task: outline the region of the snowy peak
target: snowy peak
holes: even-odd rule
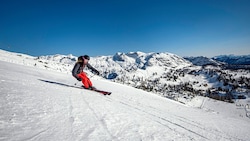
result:
[[[157,53],[152,56],[152,57],[156,59],[159,63],[160,66],[166,66],[174,68],[181,68],[186,67],[191,65],[191,63],[185,60],[185,59],[174,54],[168,53]]]
[[[149,53],[137,52],[123,53],[117,52],[113,57],[113,61],[117,63],[121,64],[121,62],[128,63],[133,66],[137,66],[138,69],[144,69],[144,70],[148,67],[156,66],[163,67],[163,66],[173,68],[190,66],[191,65],[189,62],[182,58],[176,55],[168,53]],[[96,59],[98,59],[97,57]]]
[[[91,59],[90,60],[90,64],[105,74],[107,74],[103,77],[109,78],[110,74],[117,74],[114,76],[119,76],[119,74],[121,75],[127,72],[134,75],[138,73],[143,76],[147,77],[151,74],[155,73],[160,70],[164,70],[175,69],[183,68],[189,66],[193,65],[192,64],[184,59],[176,55],[168,53],[151,53],[135,52],[123,53],[119,52],[112,56],[105,56],[95,57]]]
[[[137,52],[132,52],[126,53],[126,55],[135,59],[141,56],[145,56],[147,54],[139,51]]]
[[[209,65],[216,66],[220,66],[224,64],[226,64],[221,62],[220,62],[213,59],[202,56],[197,56],[199,57],[184,57],[185,59],[191,62],[195,65],[200,66],[205,66]]]
[[[116,62],[134,62],[134,58],[131,57],[126,55],[127,54],[119,52],[117,53],[113,56],[113,60]]]

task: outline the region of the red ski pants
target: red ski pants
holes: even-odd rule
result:
[[[78,77],[82,79],[82,82],[85,88],[88,89],[90,87],[92,87],[92,83],[88,77],[87,77],[86,73],[82,72],[79,74],[78,73]]]

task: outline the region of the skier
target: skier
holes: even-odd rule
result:
[[[79,81],[83,81],[82,82],[84,86],[84,88],[89,89],[96,89],[92,86],[92,82],[90,80],[87,76],[85,72],[83,72],[83,70],[87,65],[87,69],[88,68],[94,72],[98,75],[100,74],[99,71],[98,71],[89,64],[88,62],[90,59],[91,58],[87,55],[82,56],[78,57],[78,60],[75,65],[72,71],[72,75]]]

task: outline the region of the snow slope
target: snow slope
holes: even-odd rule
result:
[[[211,107],[207,103],[213,103],[212,100],[199,98],[195,99],[186,105],[137,89],[108,81],[98,77],[93,77],[92,81],[97,88],[114,92],[109,96],[104,96],[100,94],[86,90],[77,88],[69,87],[74,85],[75,81],[70,74],[62,73],[50,70],[43,69],[32,66],[27,66],[11,63],[4,61],[0,61],[0,122],[0,141],[9,141],[58,140],[62,141],[83,140],[97,141],[124,140],[132,141],[149,140],[161,141],[172,140],[249,140],[250,119],[245,116],[240,116],[244,110],[240,110],[233,104],[221,102],[215,102],[218,106],[217,108]]]
[[[61,72],[66,73],[71,73],[71,70],[76,61],[77,57],[75,57],[71,55],[55,55],[43,56],[35,57],[19,53],[15,53],[6,51],[0,49],[0,60],[17,64],[21,64],[27,66],[33,66],[39,68]]]

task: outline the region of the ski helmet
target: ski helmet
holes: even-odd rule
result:
[[[88,55],[84,55],[83,58],[84,59],[90,60],[90,57]]]

